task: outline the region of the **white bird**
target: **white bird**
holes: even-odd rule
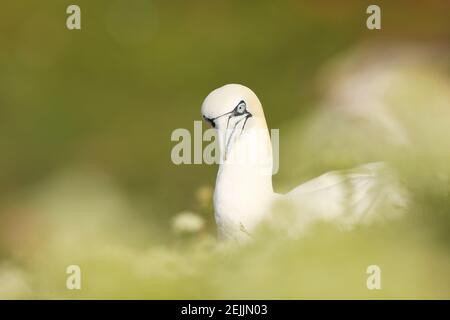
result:
[[[405,199],[392,179],[386,179],[390,174],[383,174],[385,166],[381,163],[371,163],[351,170],[330,172],[301,185],[284,195],[274,193],[272,185],[272,145],[262,106],[254,92],[245,86],[237,84],[228,84],[213,91],[207,96],[202,105],[202,117],[217,129],[219,143],[220,163],[214,193],[214,204],[215,218],[220,239],[234,239],[240,241],[251,238],[254,230],[264,220],[270,220],[272,225],[283,226],[289,234],[296,234],[312,221],[320,220],[333,221],[346,225],[373,221],[375,214],[379,208],[405,207]],[[286,202],[295,216],[275,216],[274,206]]]

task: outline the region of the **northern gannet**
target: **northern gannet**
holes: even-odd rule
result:
[[[371,221],[379,208],[404,207],[405,198],[385,172],[385,165],[381,163],[371,163],[346,171],[335,171],[327,173],[298,186],[288,193],[283,195],[275,193],[272,186],[272,144],[262,106],[256,94],[247,87],[237,84],[227,84],[211,92],[204,100],[201,110],[203,118],[217,130],[220,156],[220,163],[213,197],[215,216],[219,237],[223,239],[234,239],[240,241],[252,238],[253,230],[264,220],[272,219],[272,222],[284,217],[273,217],[273,208],[277,203],[287,201],[300,219],[288,220],[286,232],[290,234],[298,232],[306,224],[315,220],[335,221],[348,225]]]

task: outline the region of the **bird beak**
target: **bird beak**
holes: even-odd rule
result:
[[[238,135],[240,136],[243,132],[247,123],[248,118],[252,116],[249,112],[244,113],[244,114],[237,116],[230,115],[227,119],[227,123],[225,133],[225,137],[224,141],[225,141],[224,149],[224,160],[226,160],[229,153],[234,140]],[[239,125],[241,129],[238,130]]]
[[[204,115],[203,114],[203,118],[214,128],[218,127],[219,131],[222,131],[225,126],[225,131],[223,134],[219,134],[219,141],[221,150],[224,150],[224,160],[227,160],[227,156],[237,134],[241,135],[243,132],[247,123],[248,118],[252,117],[251,113],[247,111],[241,114],[237,114],[233,111],[229,112],[214,118],[209,118]],[[218,125],[218,122],[222,122],[223,124]],[[237,129],[240,124],[240,130]]]

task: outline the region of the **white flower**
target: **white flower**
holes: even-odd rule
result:
[[[175,233],[179,234],[184,233],[195,233],[200,231],[204,227],[205,223],[204,219],[202,217],[195,213],[187,211],[184,211],[179,213],[173,218],[172,227]]]

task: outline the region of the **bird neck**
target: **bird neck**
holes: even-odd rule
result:
[[[229,153],[229,157],[221,163],[219,168],[214,196],[215,200],[216,212],[227,215],[229,219],[236,221],[242,222],[247,228],[251,228],[266,212],[273,197],[272,178],[272,148],[270,138],[267,127],[252,127],[239,137],[235,142]]]

